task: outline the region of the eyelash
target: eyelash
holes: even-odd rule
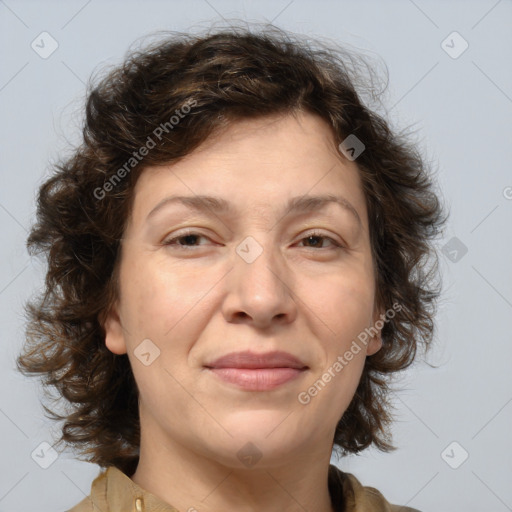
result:
[[[185,250],[193,250],[194,247],[201,247],[199,246],[192,246],[180,245],[176,242],[181,239],[190,236],[196,236],[200,237],[209,238],[205,235],[192,231],[188,231],[180,235],[163,241],[161,245],[182,248]],[[305,240],[309,238],[319,238],[327,240],[331,242],[333,246],[332,248],[333,250],[344,249],[344,246],[339,243],[335,240],[318,231],[313,232],[309,233],[299,241]],[[315,247],[308,247],[312,249],[315,249]]]

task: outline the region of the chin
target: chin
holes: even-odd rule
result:
[[[231,467],[251,467],[250,457],[254,460],[259,459],[251,466],[261,468],[277,466],[283,463],[284,459],[298,453],[303,453],[304,445],[313,438],[313,433],[308,431],[297,424],[298,417],[288,411],[274,410],[260,410],[256,411],[241,411],[219,421],[231,435],[222,436],[222,439],[215,440],[214,448],[223,460],[223,463]]]

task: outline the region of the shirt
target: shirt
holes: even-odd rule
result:
[[[99,474],[91,484],[91,494],[67,512],[180,512],[175,508],[137,485],[129,477],[116,467],[110,466]],[[388,502],[378,490],[372,487],[363,486],[355,476],[349,473],[345,473],[335,466],[330,464],[328,482],[331,501],[336,512],[421,512],[416,509],[404,506],[393,505]]]

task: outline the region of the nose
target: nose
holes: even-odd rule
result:
[[[293,322],[297,314],[297,306],[294,293],[294,278],[288,270],[276,250],[261,246],[262,251],[254,261],[243,257],[243,252],[234,254],[234,269],[226,276],[228,291],[223,306],[223,312],[227,321],[234,323],[247,323],[259,328],[267,328],[274,323],[283,324]]]

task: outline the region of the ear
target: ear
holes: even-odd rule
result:
[[[369,356],[374,354],[379,351],[382,347],[382,340],[381,331],[383,327],[384,323],[383,319],[384,315],[384,310],[375,310],[374,312],[372,326],[373,329],[370,331],[375,334],[373,334],[367,344],[367,355]],[[376,329],[377,333],[374,332]]]
[[[125,334],[118,311],[118,303],[116,302],[112,307],[105,317],[103,325],[105,332],[105,344],[109,350],[115,354],[119,355],[127,353]]]

